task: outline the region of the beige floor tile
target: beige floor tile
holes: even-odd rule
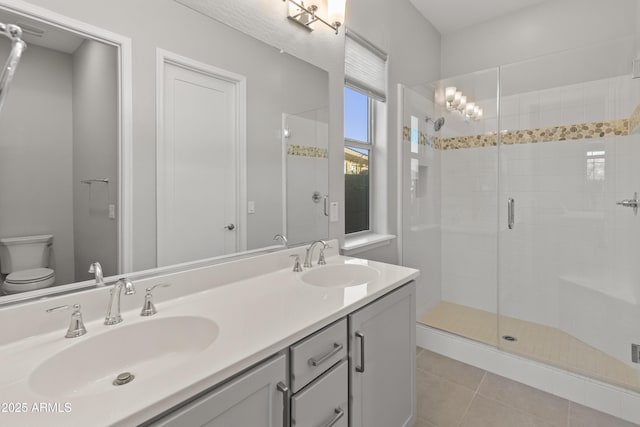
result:
[[[475,391],[479,385],[485,372],[486,371],[427,350],[425,350],[417,357],[417,368],[425,371],[433,375],[442,377],[448,380],[471,389]]]
[[[569,401],[520,383],[487,372],[478,390],[479,395],[498,401],[509,407],[525,412],[548,422],[551,424],[564,427],[568,421]]]
[[[541,419],[509,407],[497,402],[479,395],[476,395],[460,426],[463,427],[558,427],[563,427],[567,424],[560,426],[554,426]]]
[[[416,349],[416,357],[420,357],[418,356],[425,350],[422,348],[417,346]]]
[[[638,427],[638,425],[626,421],[575,403],[571,402],[569,412],[569,427]]]
[[[426,421],[438,427],[447,427],[458,426],[466,409],[471,402],[474,396],[474,391],[455,383],[446,380],[440,377],[418,370],[417,373],[417,415],[419,420]]]

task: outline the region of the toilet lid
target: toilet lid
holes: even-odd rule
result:
[[[49,279],[55,275],[55,271],[51,269],[47,268],[37,268],[33,269],[25,270],[14,272],[8,275],[5,281],[8,283],[19,284],[23,284],[32,283],[36,281],[41,281]]]

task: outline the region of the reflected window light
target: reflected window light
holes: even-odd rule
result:
[[[410,127],[411,132],[410,136],[411,148],[412,153],[419,153],[419,120],[416,116],[411,116],[411,129]]]
[[[606,152],[604,151],[588,151],[586,155],[586,176],[588,181],[605,181],[605,166],[606,160],[605,156]]]

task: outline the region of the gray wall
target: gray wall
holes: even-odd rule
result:
[[[442,76],[446,77],[459,75],[492,67],[522,61],[555,52],[601,44],[605,41],[635,35],[637,0],[618,0],[614,1],[592,0],[558,0],[544,2],[509,15],[503,16],[481,23],[442,37]],[[605,63],[601,55],[610,53],[601,48],[594,54]],[[564,65],[556,62],[555,66],[562,70]]]
[[[68,283],[73,281],[73,199],[71,187],[72,175],[72,61],[70,55],[36,46],[29,46],[20,64],[0,118],[0,236],[5,237],[52,234],[54,238],[52,266],[56,271],[57,283]],[[0,58],[7,58],[9,47],[4,38],[0,42]]]
[[[88,268],[91,263],[97,261],[101,263],[105,276],[117,274],[118,250],[117,219],[109,219],[109,203],[117,207],[118,197],[118,111],[117,48],[90,40],[85,40],[73,55],[73,188],[75,275],[76,281],[89,279]],[[109,178],[109,184],[96,183],[89,185],[79,182],[83,180]]]

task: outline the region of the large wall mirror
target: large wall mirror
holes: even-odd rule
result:
[[[150,275],[155,268],[206,260],[213,262],[248,251],[275,247],[274,234],[286,234],[293,245],[328,236],[327,200],[328,80],[327,72],[171,0],[154,1],[154,21],[148,22],[147,11],[133,6],[126,17],[115,11],[83,12],[90,23],[69,18],[73,4],[81,8],[82,1],[65,2],[0,0],[0,22],[21,25],[27,45],[0,116],[0,248],[9,258],[1,266],[3,303],[89,286],[92,276],[88,271],[90,263],[100,261],[105,277],[145,270]],[[35,280],[35,273],[13,274],[44,267],[55,272],[55,283]],[[4,63],[10,47],[8,40],[0,39],[0,63]]]

